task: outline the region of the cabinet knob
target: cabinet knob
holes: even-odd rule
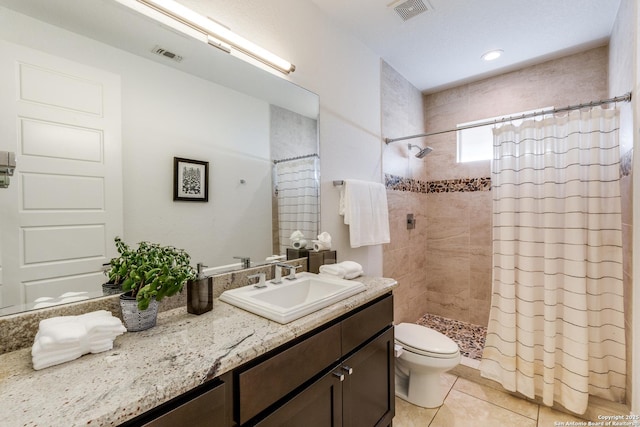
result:
[[[345,365],[343,365],[342,368],[346,373],[350,375],[353,374],[353,368],[349,366]]]
[[[341,381],[341,382],[344,381],[344,375],[341,373],[337,372],[333,372],[333,375]]]

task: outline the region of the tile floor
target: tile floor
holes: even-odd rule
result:
[[[393,421],[393,427],[501,427],[505,426],[534,427],[584,425],[585,420],[512,396],[507,393],[449,374],[442,374],[441,379],[441,385],[447,393],[444,403],[440,408],[432,409],[421,408],[396,397],[396,414]]]

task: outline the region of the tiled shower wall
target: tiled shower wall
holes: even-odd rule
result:
[[[433,152],[421,160],[410,155],[405,142],[392,143],[384,149],[383,160],[385,174],[412,179],[414,184],[403,189],[388,189],[391,229],[391,243],[384,248],[384,275],[396,278],[401,284],[396,293],[396,321],[413,321],[426,312],[481,325],[487,324],[490,305],[491,283],[491,192],[482,187],[470,189],[476,191],[422,192],[422,188],[435,188],[434,181],[448,183],[465,182],[490,176],[490,161],[461,164],[456,163],[456,134],[452,132],[432,137],[416,139],[412,143],[433,146]],[[402,100],[403,96],[413,100],[419,92],[385,63],[382,69],[382,131],[384,138],[451,129],[460,123],[551,106],[558,107],[607,98],[608,47],[599,47],[587,51],[476,82],[424,96],[422,105]],[[406,213],[414,213],[417,219],[416,230],[406,230]],[[423,127],[415,123],[415,117],[422,112],[424,116]]]
[[[425,193],[399,190],[387,190],[388,199],[391,243],[383,246],[383,276],[396,278],[400,285],[394,292],[394,322],[414,322],[425,313],[427,297],[426,244],[427,239],[426,228],[427,197]],[[424,118],[422,94],[387,64],[383,62],[381,72],[382,135],[388,137],[402,136],[424,132]],[[408,155],[407,143],[397,142],[383,147],[383,167],[386,174],[408,178],[413,178],[415,182],[424,181],[425,166],[424,162]],[[406,217],[408,213],[414,213],[417,225],[414,230],[407,230]]]

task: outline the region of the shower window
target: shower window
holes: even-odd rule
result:
[[[486,160],[491,160],[493,156],[493,124],[479,125],[483,123],[503,120],[510,117],[517,117],[526,114],[535,113],[555,108],[551,106],[539,109],[515,113],[462,123],[456,124],[457,146],[457,162],[462,163]],[[523,121],[520,119],[515,119],[510,121],[513,125],[519,125]],[[466,127],[476,125],[480,126],[466,128]],[[546,116],[540,116],[541,119]]]

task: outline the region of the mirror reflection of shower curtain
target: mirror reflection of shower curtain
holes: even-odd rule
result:
[[[312,240],[317,238],[319,225],[319,196],[318,157],[314,156],[279,162],[274,165],[274,173],[275,193],[277,198],[278,220],[278,237],[280,254],[286,254],[286,248],[290,246],[289,237],[294,231],[299,230],[303,233],[308,242],[308,247],[312,247]]]
[[[595,108],[589,111],[575,111],[565,116],[525,122],[520,126],[505,125],[494,131],[494,157],[492,169],[493,215],[493,290],[489,324],[481,368],[482,376],[500,382],[507,390],[520,392],[530,398],[541,397],[545,406],[558,403],[575,413],[586,412],[589,394],[624,403],[626,377],[623,290],[621,211],[619,179],[618,111]]]

